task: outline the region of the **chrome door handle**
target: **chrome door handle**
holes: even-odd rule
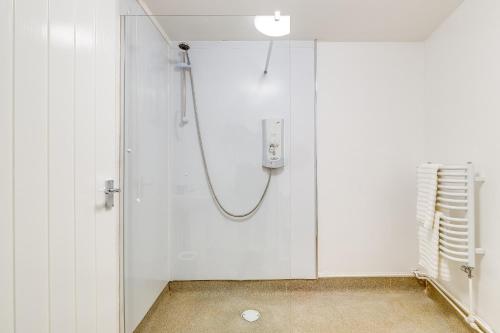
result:
[[[114,187],[114,180],[110,179],[105,181],[105,187],[104,191],[105,197],[105,208],[110,209],[114,207],[114,193],[119,193],[120,189]]]

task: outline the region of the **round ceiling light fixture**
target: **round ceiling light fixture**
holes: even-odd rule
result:
[[[265,35],[272,37],[281,37],[290,34],[290,16],[281,16],[280,11],[276,11],[274,16],[256,16],[254,20],[254,25],[257,30]]]

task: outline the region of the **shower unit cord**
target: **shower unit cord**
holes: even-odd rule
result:
[[[250,210],[244,213],[237,214],[231,212],[223,206],[218,197],[213,186],[213,185],[208,168],[200,126],[194,83],[192,71],[190,67],[191,63],[188,51],[189,47],[187,44],[179,44],[179,47],[183,50],[187,66],[182,70],[189,71],[189,79],[191,87],[192,99],[198,142],[200,149],[204,171],[212,198],[213,198],[218,208],[225,214],[233,218],[240,219],[246,218],[254,214],[258,209],[262,203],[265,197],[269,187],[271,178],[271,169],[268,169],[268,176],[265,187],[256,205]]]

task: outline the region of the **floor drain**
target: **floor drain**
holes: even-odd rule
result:
[[[245,320],[249,322],[253,322],[259,319],[260,318],[260,314],[257,310],[253,310],[249,309],[251,310],[246,310],[241,313],[241,317]]]

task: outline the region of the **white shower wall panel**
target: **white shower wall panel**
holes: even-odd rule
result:
[[[190,52],[201,127],[209,169],[216,191],[226,209],[239,213],[253,208],[266,184],[267,171],[262,168],[262,145],[261,120],[265,118],[284,118],[284,134],[285,168],[274,170],[267,196],[255,215],[245,221],[236,221],[223,216],[212,200],[205,176],[197,139],[190,88],[187,92],[187,124],[181,125],[181,73],[175,73],[172,95],[173,103],[171,149],[170,185],[171,257],[173,280],[216,279],[272,279],[298,277],[315,278],[315,263],[314,94],[314,46],[312,42],[275,42],[267,76],[263,73],[269,42],[192,42]],[[179,60],[181,53],[174,51]]]

